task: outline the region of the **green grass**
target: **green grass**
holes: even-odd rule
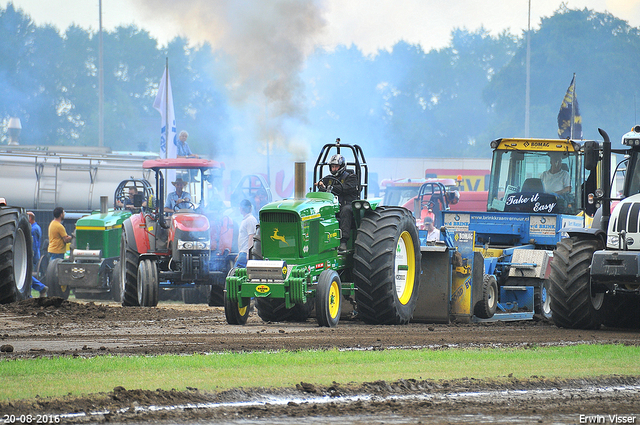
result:
[[[578,378],[608,375],[640,376],[640,347],[617,345],[578,345],[565,347],[489,349],[399,350],[340,352],[336,350],[318,351],[229,353],[205,355],[140,357],[125,357],[103,356],[85,359],[66,357],[0,361],[0,401],[72,394],[76,396],[109,391],[119,385],[129,389],[171,389],[184,390],[187,386],[209,391],[221,390],[237,387],[281,387],[292,386],[302,381],[325,385],[335,381],[343,384],[415,378],[436,380],[461,378],[500,379],[510,374],[521,379],[533,376],[552,378]]]

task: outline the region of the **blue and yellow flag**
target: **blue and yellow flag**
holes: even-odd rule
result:
[[[558,134],[560,139],[582,139],[582,121],[579,110],[575,87],[575,73],[565,95],[557,118],[558,122]]]

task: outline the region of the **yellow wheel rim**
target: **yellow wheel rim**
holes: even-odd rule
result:
[[[332,281],[329,293],[329,314],[332,319],[337,317],[340,305],[340,289],[336,281]]]
[[[398,299],[401,304],[406,305],[410,300],[413,294],[415,282],[415,269],[416,271],[414,244],[411,236],[407,231],[403,231],[398,241],[395,258],[395,288]]]
[[[246,307],[241,307],[243,308],[238,307],[238,311],[241,316],[244,316],[246,314],[248,306],[244,306]]]

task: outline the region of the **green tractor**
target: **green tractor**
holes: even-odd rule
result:
[[[134,178],[121,181],[114,193],[113,209],[108,209],[106,196],[101,198],[101,209],[81,218],[77,221],[69,257],[62,259],[53,259],[48,262],[44,282],[50,289],[50,295],[67,299],[72,289],[76,298],[108,296],[117,302],[121,302],[123,293],[120,278],[120,244],[123,222],[133,214],[140,214],[146,201],[153,198],[153,188],[147,180]],[[127,192],[134,188],[137,193],[132,199],[127,199]]]
[[[340,319],[343,299],[352,303],[358,318],[369,324],[407,324],[413,315],[419,288],[421,256],[417,229],[411,212],[405,208],[379,206],[381,199],[367,199],[368,185],[368,168],[361,148],[357,145],[341,144],[338,138],[335,143],[324,145],[315,163],[313,175],[313,191],[304,194],[306,172],[304,163],[296,163],[295,176],[295,198],[268,203],[259,210],[259,224],[246,268],[235,268],[229,271],[225,286],[225,313],[228,324],[244,325],[248,319],[252,298],[262,320],[270,322],[285,321],[306,321],[314,309],[319,326],[336,327]],[[344,154],[347,168],[352,170],[358,178],[360,198],[352,202],[353,224],[346,251],[339,250],[341,233],[337,216],[341,206],[333,193],[316,191],[316,183],[329,173],[329,160],[333,154]]]

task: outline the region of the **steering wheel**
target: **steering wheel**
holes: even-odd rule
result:
[[[326,176],[321,180],[323,180],[327,179],[335,182],[340,186],[341,192],[344,192],[344,189],[342,184],[339,179],[333,176],[329,175],[327,176]],[[331,193],[335,195],[336,194],[334,190],[333,191],[334,184],[329,185],[331,186],[326,186],[325,184],[325,188],[331,187],[331,190],[327,190]]]
[[[194,204],[190,201],[182,201],[184,202],[176,203],[174,206],[174,211],[178,211],[186,208],[179,208],[178,205],[185,204],[185,203],[189,204],[188,208],[185,209],[188,209],[195,210],[196,208]]]

